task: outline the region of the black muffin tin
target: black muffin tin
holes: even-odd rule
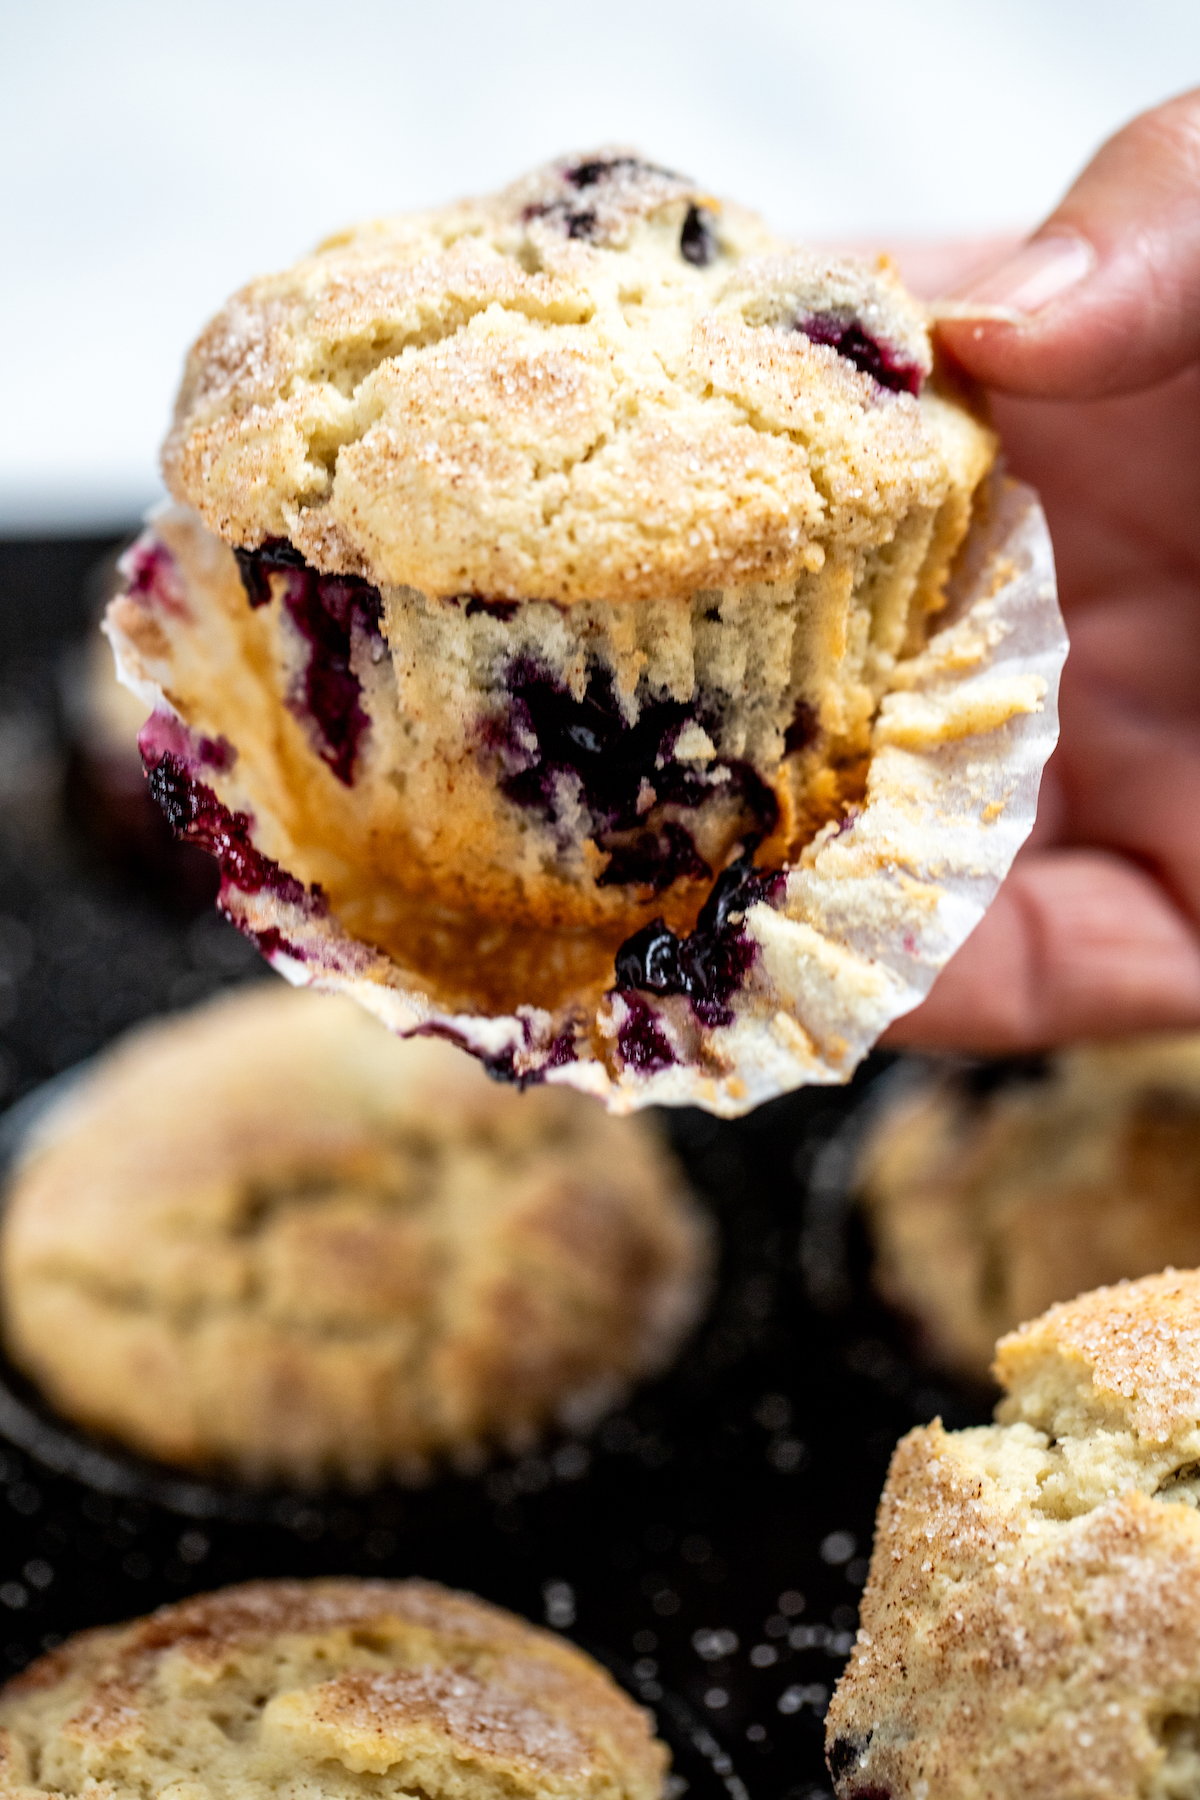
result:
[[[897,1326],[868,1296],[864,1249],[837,1196],[857,1110],[887,1060],[874,1058],[846,1090],[807,1089],[733,1123],[690,1111],[663,1115],[674,1145],[722,1231],[721,1275],[707,1317],[673,1370],[584,1440],[554,1440],[535,1453],[413,1490],[390,1488],[365,1494],[250,1493],[178,1476],[86,1439],[52,1418],[15,1371],[0,1362],[0,1669],[14,1671],[76,1629],[130,1616],[195,1591],[256,1576],[417,1573],[463,1587],[563,1630],[600,1657],[656,1713],[689,1791],[740,1800],[797,1800],[830,1792],[822,1752],[824,1706],[852,1644],[877,1498],[896,1437],[938,1413],[955,1427],[985,1417],[985,1401],[933,1381],[911,1360]],[[88,573],[112,544],[83,539],[0,543],[0,1104],[11,1107],[142,1018],[179,1008],[264,971],[254,951],[195,897],[111,863],[69,802],[71,765],[59,692],[60,669],[93,612]]]

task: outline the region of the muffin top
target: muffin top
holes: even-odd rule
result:
[[[900,1082],[869,1131],[858,1170],[877,1252],[874,1278],[886,1297],[921,1322],[929,1350],[943,1363],[986,1377],[997,1336],[1077,1292],[1200,1258],[1200,1034],[1168,1034],[1120,1043],[1075,1046],[1034,1063],[932,1070]]]
[[[94,1787],[115,1799],[168,1791],[179,1800],[248,1800],[302,1790],[332,1797],[421,1793],[429,1800],[526,1796],[658,1800],[667,1759],[644,1714],[590,1658],[565,1642],[487,1604],[422,1581],[263,1581],[188,1600],[122,1627],[84,1633],[33,1665],[0,1694],[0,1790],[75,1795]]]
[[[1054,1440],[1106,1433],[1105,1452],[1112,1455],[1113,1434],[1128,1435],[1129,1453],[1139,1467],[1154,1464],[1157,1479],[1162,1453],[1186,1455],[1191,1480],[1198,1472],[1189,1465],[1200,1450],[1200,1271],[1167,1271],[1132,1282],[1122,1282],[1053,1306],[1039,1319],[1002,1338],[997,1345],[995,1371],[1008,1395],[996,1414],[1004,1422],[1024,1421]]]
[[[193,346],[163,462],[169,489],[235,547],[289,546],[315,568],[442,596],[556,600],[669,598],[733,584],[787,578],[822,567],[826,547],[883,544],[912,506],[938,506],[953,485],[973,487],[991,457],[991,435],[928,383],[933,361],[922,312],[889,270],[797,249],[773,237],[758,220],[629,152],[611,150],[552,163],[494,196],[341,232],[286,272],[254,281],[232,299]]]
[[[708,1234],[653,1126],[615,1119],[570,1090],[547,1087],[523,1095],[490,1081],[481,1066],[438,1039],[399,1042],[352,1002],[278,984],[261,984],[129,1034],[34,1127],[8,1195],[1,1244],[6,1343],[63,1412],[168,1460],[314,1478],[333,1472],[364,1476],[497,1440],[519,1443],[553,1420],[582,1427],[619,1398],[628,1380],[661,1368],[694,1320],[707,1282]]]
[[[827,1718],[829,1759],[839,1800],[921,1793],[929,1800],[974,1800],[1052,1794],[1066,1800],[1166,1800],[1195,1793],[1200,1766],[1200,1510],[1200,1271],[1164,1272],[1055,1306],[998,1345],[996,1371],[1007,1392],[994,1425],[947,1433],[939,1421],[910,1433],[897,1447],[881,1502],[859,1639]]]

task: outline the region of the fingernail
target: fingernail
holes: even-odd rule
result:
[[[1093,271],[1097,255],[1087,239],[1073,234],[1058,234],[1032,239],[997,268],[976,279],[956,298],[955,313],[969,317],[974,306],[985,312],[1008,314],[1019,320],[1037,314]]]

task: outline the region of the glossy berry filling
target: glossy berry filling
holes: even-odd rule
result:
[[[634,991],[687,997],[699,1022],[709,1028],[730,1025],[734,1016],[727,1002],[743,983],[757,952],[757,946],[743,929],[743,914],[758,901],[772,901],[780,892],[786,878],[782,871],[758,871],[747,852],[721,875],[708,898],[692,932],[680,938],[658,918],[622,944],[616,955],[616,991],[626,998]]]
[[[667,806],[697,808],[716,795],[735,797],[760,837],[772,831],[778,815],[776,798],[747,763],[732,761],[710,764],[707,771],[671,760],[682,727],[698,718],[698,708],[687,702],[645,699],[635,724],[629,724],[618,702],[609,671],[593,665],[583,697],[578,700],[533,658],[516,658],[505,674],[510,706],[504,723],[489,732],[489,747],[498,751],[504,771],[498,785],[509,800],[557,824],[564,777],[574,777],[575,790],[589,811],[593,841],[610,856],[598,885],[645,885],[659,893],[678,879],[706,877],[710,871],[687,828],[676,820],[649,817]]]
[[[371,722],[361,703],[361,687],[350,663],[355,642],[365,636],[380,644],[381,599],[377,589],[356,577],[322,574],[309,567],[291,545],[282,540],[270,540],[258,551],[235,550],[246,592],[253,608],[269,603],[273,593],[271,576],[283,576],[283,601],[292,623],[308,647],[307,661],[298,691],[288,700],[294,711],[314,727],[317,752],[343,784],[352,785],[360,740]]]
[[[887,390],[919,395],[923,380],[923,370],[885,341],[866,334],[859,320],[836,313],[819,313],[797,321],[795,328],[815,344],[829,346]]]

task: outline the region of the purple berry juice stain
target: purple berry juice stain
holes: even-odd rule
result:
[[[121,559],[119,566],[128,583],[127,594],[147,608],[159,608],[169,615],[181,619],[192,617],[187,602],[185,585],[175,557],[165,544],[148,533],[132,545]]]
[[[857,319],[832,312],[814,314],[797,321],[794,328],[814,344],[830,347],[886,390],[918,396],[925,376],[923,370],[885,341],[870,336]]]
[[[480,1062],[487,1074],[494,1080],[516,1086],[520,1091],[545,1082],[547,1070],[565,1066],[576,1060],[574,1033],[569,1026],[558,1034],[541,1055],[537,1066],[519,1071],[516,1066],[518,1046],[509,1046],[497,1053],[485,1053],[473,1048],[462,1032],[447,1024],[431,1023],[404,1034],[413,1037],[435,1037],[451,1043]],[[532,1041],[528,1023],[522,1020],[525,1039],[524,1049],[528,1050]]]
[[[251,840],[252,820],[248,814],[229,811],[205,783],[198,781],[179,757],[166,750],[154,761],[147,759],[150,792],[177,836],[198,845],[218,860],[224,882],[246,894],[270,893],[285,903],[304,904],[311,899],[301,882],[255,848]]]
[[[193,734],[175,713],[156,709],[138,732],[137,743],[146,770],[153,769],[164,756],[169,755],[189,771],[199,767],[209,768],[221,773],[230,771],[236,760],[236,751],[222,735],[212,738]]]
[[[289,543],[270,539],[259,551],[235,551],[250,604],[256,608],[272,600],[272,576],[283,576],[283,601],[293,625],[309,647],[299,691],[288,700],[294,711],[314,727],[318,754],[341,783],[352,786],[360,740],[371,722],[361,703],[361,685],[350,664],[355,640],[365,635],[381,643],[382,600],[377,589],[356,577],[322,574],[310,568]]]
[[[657,918],[623,943],[616,955],[616,992],[626,999],[636,992],[686,996],[700,1024],[710,1028],[730,1025],[734,1016],[728,1000],[742,985],[756,955],[758,946],[743,929],[742,916],[755,902],[775,900],[787,879],[783,871],[758,871],[747,852],[722,873],[706,901],[692,932],[681,938]]]
[[[658,1019],[647,1001],[638,993],[623,993],[621,997],[627,1009],[627,1016],[619,1028],[617,1038],[618,1050],[625,1065],[644,1074],[654,1074],[674,1065],[677,1060]]]

